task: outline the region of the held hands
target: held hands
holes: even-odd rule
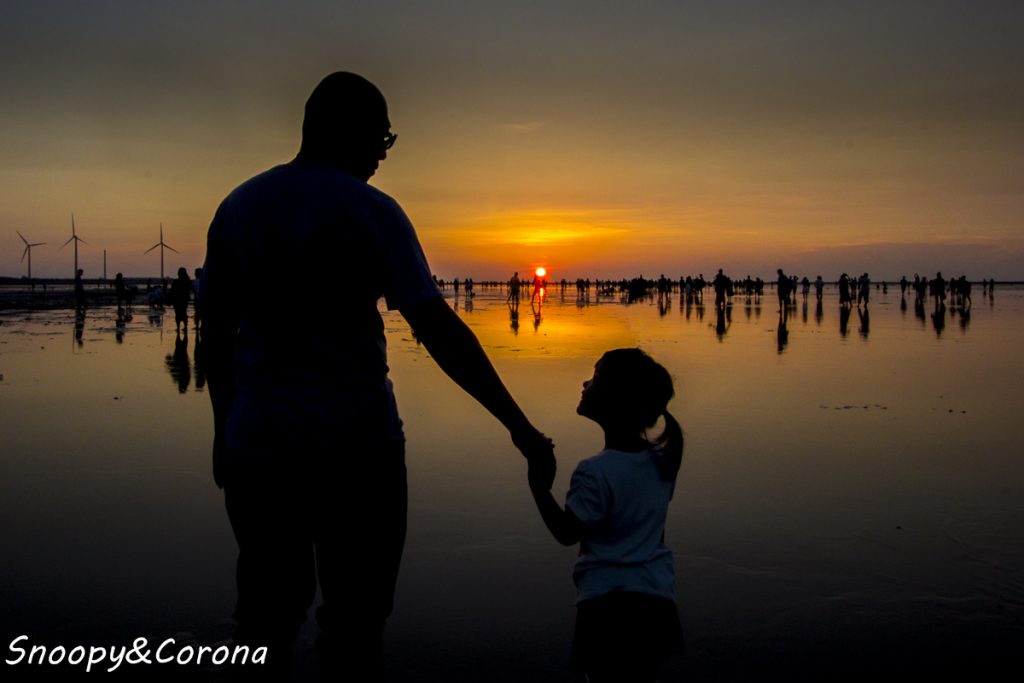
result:
[[[553,483],[557,468],[554,452],[553,441],[531,426],[527,429],[512,435],[513,441],[526,458],[529,466],[528,478],[531,489],[541,491],[549,491]]]

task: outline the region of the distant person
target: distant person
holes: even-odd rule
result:
[[[670,289],[668,280],[662,272],[657,280],[656,289],[659,299],[663,299],[669,295],[669,291]]]
[[[77,269],[74,280],[74,296],[75,306],[77,309],[81,309],[85,307],[85,294],[83,280],[84,271],[81,269]]]
[[[123,309],[125,305],[127,297],[126,287],[123,275],[120,271],[115,276],[114,284],[116,304],[119,310]]]
[[[942,272],[937,272],[936,277],[930,283],[931,294],[935,301],[936,308],[940,306],[944,307],[946,298],[946,282],[941,273]]]
[[[719,268],[718,272],[712,282],[712,285],[715,291],[715,303],[716,307],[721,308],[726,306],[727,296],[731,296],[731,291],[732,287],[731,280],[728,276],[724,275],[723,270]]]
[[[930,285],[926,277],[921,277],[915,272],[913,286],[917,300],[921,300],[922,301],[927,298]]]
[[[530,485],[537,507],[550,533],[563,545],[581,544],[573,575],[577,590],[577,617],[572,649],[573,664],[593,681],[628,681],[632,683],[655,682],[667,657],[681,650],[682,632],[675,602],[675,577],[672,551],[664,544],[666,519],[683,453],[683,433],[666,406],[674,393],[670,374],[639,348],[609,350],[595,365],[593,377],[585,383],[576,413],[597,423],[604,431],[604,451],[580,462],[573,474],[564,508],[557,503],[550,490],[554,480],[550,470],[530,470]],[[661,417],[665,425],[662,435],[652,443],[645,434]]]
[[[901,295],[901,298],[905,297],[906,291],[908,289],[909,283],[905,275],[902,275],[899,283]]]
[[[957,291],[961,305],[971,306],[972,302],[971,293],[972,295],[972,284],[964,274],[957,281]]]
[[[871,282],[868,273],[864,272],[858,279],[858,285],[857,304],[859,307],[862,302],[866,307],[868,305],[870,293],[870,286]]]
[[[824,283],[823,277],[819,274],[814,281],[814,285],[816,293],[816,297],[819,302],[822,299]]]
[[[849,306],[852,304],[852,299],[850,289],[850,278],[846,273],[842,273],[839,279],[838,285],[839,293],[839,302],[842,307]]]
[[[320,632],[317,642],[326,680],[375,680],[382,668],[382,632],[392,604],[407,525],[407,488],[404,435],[388,371],[384,327],[377,305],[382,295],[389,309],[398,310],[439,367],[501,422],[536,471],[555,470],[551,442],[529,422],[498,376],[472,331],[451,309],[436,286],[412,224],[396,201],[367,183],[395,142],[384,96],[371,82],[353,73],[336,72],[321,80],[306,102],[301,146],[295,159],[261,173],[238,187],[221,203],[210,226],[200,296],[203,315],[204,361],[214,417],[214,478],[225,491],[225,504],[238,546],[236,640],[266,646],[270,663],[285,658],[319,586],[325,603],[316,611]],[[270,286],[268,275],[301,262],[304,286],[311,292],[330,292],[336,287],[339,262],[347,254],[361,255],[346,265],[352,285],[326,319],[321,299],[295,296],[287,282]],[[256,297],[249,292],[252,283],[267,283]],[[281,315],[302,325],[279,324]]]
[[[176,331],[184,330],[187,335],[188,327],[188,318],[187,311],[193,288],[192,283],[184,267],[180,267],[177,272],[177,277],[172,283],[170,290],[170,298],[175,314]]]
[[[509,289],[508,300],[516,304],[518,304],[520,297],[521,282],[518,276],[518,271],[515,271],[512,277],[509,281]]]
[[[792,282],[780,267],[777,271],[778,276],[777,281],[777,295],[779,303],[779,307],[780,312],[785,312],[789,301],[790,289]]]
[[[147,280],[147,300],[150,307],[154,309],[163,309],[164,303],[164,293],[161,285],[152,286],[152,280]]]

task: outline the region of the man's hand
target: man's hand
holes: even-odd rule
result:
[[[542,491],[550,490],[556,474],[557,465],[553,450],[553,442],[542,433],[531,427],[512,435],[513,441],[527,460],[529,465],[529,481],[531,489]]]
[[[553,458],[553,454],[554,448],[552,440],[530,425],[511,433],[511,437],[514,444],[528,461],[532,461],[536,457],[548,457]]]

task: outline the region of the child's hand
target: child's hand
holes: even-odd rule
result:
[[[528,479],[531,490],[535,491],[544,492],[550,491],[553,484],[557,468],[556,460],[552,452],[539,455],[535,455],[529,459]]]

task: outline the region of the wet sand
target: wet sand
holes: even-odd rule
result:
[[[843,336],[838,305],[829,292],[819,318],[813,299],[792,312],[782,336],[772,292],[758,304],[737,298],[727,320],[673,298],[662,314],[655,300],[627,306],[613,298],[577,303],[573,291],[550,294],[538,321],[525,300],[516,325],[497,291],[457,299],[458,312],[475,330],[511,389],[537,424],[555,439],[560,466],[555,495],[563,495],[574,465],[601,447],[596,427],[573,414],[580,387],[601,351],[640,344],[672,370],[679,388],[672,407],[683,423],[688,442],[666,538],[676,557],[680,609],[689,651],[669,666],[664,680],[816,680],[898,673],[916,678],[994,678],[999,667],[1019,660],[1024,638],[1024,440],[1020,428],[1024,291],[1004,287],[991,302],[977,294],[969,315],[950,309],[937,321],[929,302],[922,318],[900,307],[899,293],[873,294],[867,323],[854,311]],[[210,415],[194,352],[195,335],[176,347],[172,315],[151,316],[144,305],[121,330],[111,307],[89,309],[77,335],[72,311],[23,311],[0,314],[0,427],[6,476],[0,486],[0,526],[4,531],[2,643],[23,632],[39,642],[126,644],[141,634],[156,638],[187,631],[210,643],[230,634],[235,545],[209,468]],[[525,466],[495,421],[443,377],[397,315],[385,314],[394,383],[409,440],[410,532],[386,646],[390,681],[570,681],[566,666],[573,619],[572,555],[547,536],[525,488]],[[297,679],[314,675],[308,649],[316,629],[308,624],[298,645]],[[343,313],[325,300],[324,320]],[[27,671],[8,667],[6,681]]]

